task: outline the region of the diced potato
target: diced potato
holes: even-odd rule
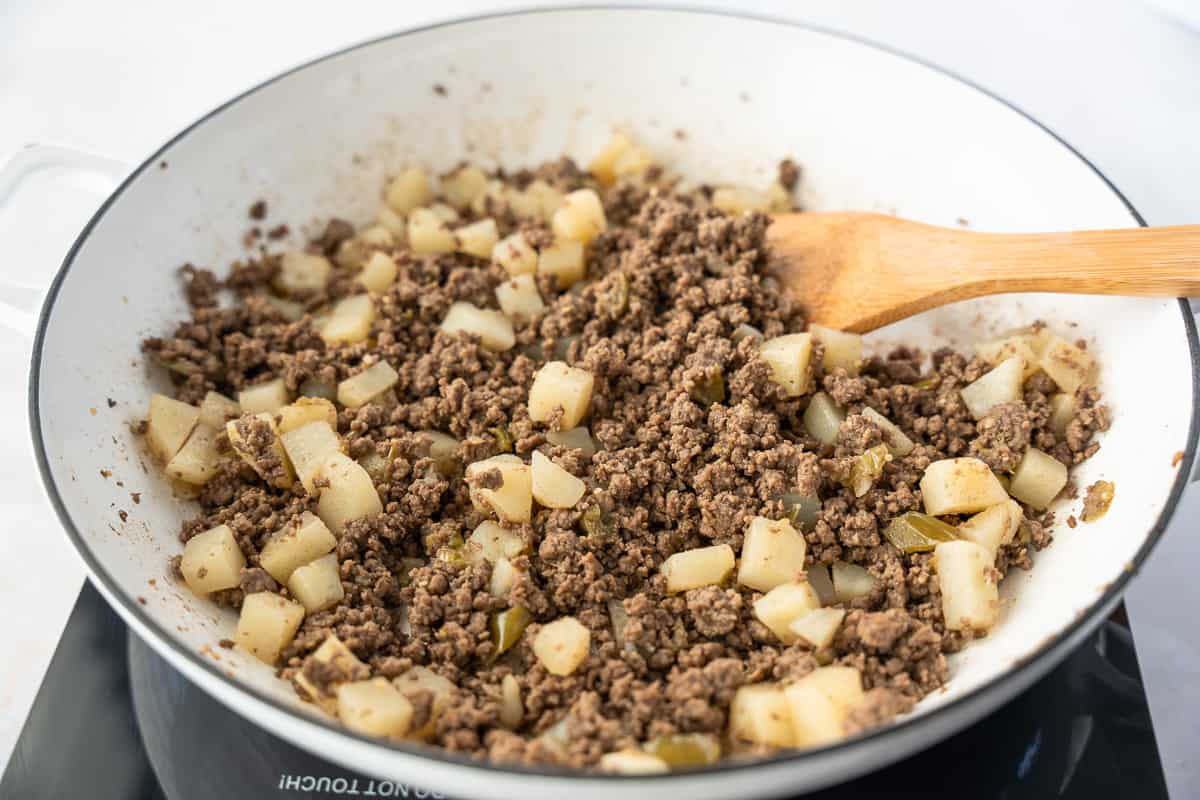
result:
[[[494,219],[488,218],[455,229],[454,234],[458,251],[484,259],[489,259],[498,241],[498,231]]]
[[[332,401],[336,399],[336,387],[313,378],[309,378],[299,385],[299,394],[304,397],[320,398]]]
[[[336,606],[344,598],[344,590],[340,579],[338,559],[336,553],[330,553],[295,569],[288,580],[288,589],[294,598],[303,604],[308,613],[314,613]]]
[[[435,203],[428,208],[439,220],[448,225],[456,223],[460,220],[460,216],[455,208],[444,203]]]
[[[1074,418],[1078,407],[1077,400],[1073,394],[1057,393],[1049,398],[1051,413],[1049,421],[1049,427],[1059,441],[1065,441],[1067,427]]]
[[[274,413],[289,403],[290,399],[286,385],[283,378],[277,378],[266,382],[247,387],[238,393],[238,403],[243,414],[258,414],[264,412]]]
[[[791,581],[774,587],[753,604],[754,615],[785,644],[793,643],[796,638],[790,627],[791,623],[811,611],[820,607],[820,600],[815,590],[805,581]]]
[[[369,226],[358,232],[354,238],[368,248],[390,248],[396,245],[396,236],[385,226],[376,224]]]
[[[820,563],[814,563],[806,572],[808,582],[816,592],[820,600],[820,605],[828,605],[836,602],[835,592],[828,566]]]
[[[323,398],[301,397],[289,405],[285,406],[279,410],[278,429],[281,435],[289,432],[312,422],[324,421],[335,431],[337,426],[337,411],[331,402]]]
[[[1008,496],[1000,482],[985,463],[975,458],[961,457],[933,462],[926,469],[920,482],[925,512],[934,516],[977,512],[1006,501]]]
[[[495,597],[501,600],[505,600],[512,586],[519,576],[521,571],[515,568],[510,560],[502,557],[494,562],[489,583],[489,591]]]
[[[486,520],[477,526],[465,543],[464,555],[469,563],[478,563],[486,561],[496,564],[501,560],[514,558],[526,551],[526,544],[520,535],[503,527],[492,521]]]
[[[447,202],[460,210],[464,210],[470,207],[477,196],[483,192],[488,182],[488,177],[482,170],[474,166],[464,165],[441,179],[441,191]]]
[[[620,154],[614,165],[614,171],[618,177],[639,178],[645,175],[655,163],[653,155],[646,149],[635,146]]]
[[[429,444],[421,451],[434,461],[437,468],[443,475],[451,475],[457,470],[458,464],[457,452],[460,444],[457,439],[442,432],[429,430],[417,431]]]
[[[457,245],[457,240],[445,221],[431,208],[417,208],[412,211],[408,218],[407,236],[410,247],[415,254],[433,254],[453,252]]]
[[[304,663],[314,662],[323,665],[322,671],[335,673],[339,678],[328,683],[328,691],[322,691],[304,676],[302,669],[293,676],[295,683],[303,689],[311,700],[331,714],[337,715],[336,689],[343,683],[365,679],[369,674],[369,669],[346,646],[337,636],[330,634],[321,645],[306,658]]]
[[[720,584],[725,581],[735,566],[735,557],[732,549],[727,543],[687,550],[673,554],[665,560],[661,566],[661,571],[666,581],[668,592],[675,593],[705,586]]]
[[[407,234],[407,223],[403,216],[397,213],[389,206],[385,204],[379,208],[376,217],[377,224],[385,228],[392,233],[393,237],[398,241],[403,240]]]
[[[825,649],[831,645],[845,615],[845,610],[840,608],[819,608],[810,611],[792,621],[788,627],[793,639],[797,638],[806,641],[816,650]]]
[[[863,355],[862,335],[842,331],[810,323],[809,330],[814,340],[824,346],[823,365],[827,372],[841,367],[851,376],[858,375]]]
[[[614,131],[606,145],[593,158],[588,164],[587,169],[597,180],[602,185],[607,186],[613,183],[617,178],[616,164],[619,158],[633,146],[632,140],[624,133],[620,131]]]
[[[337,401],[347,408],[359,408],[393,387],[399,381],[399,375],[393,367],[385,361],[381,360],[363,371],[340,382],[337,388]]]
[[[482,473],[494,469],[499,470],[502,482],[497,489],[489,489],[472,486],[471,493],[473,500],[477,501],[482,510],[489,510],[495,513],[500,520],[511,522],[530,522],[532,510],[532,477],[530,467],[515,456],[499,455],[467,465],[465,476],[469,483]]]
[[[523,192],[512,198],[514,212],[525,218],[539,218],[548,222],[552,220],[554,214],[564,202],[564,194],[542,179],[537,179],[530,183]]]
[[[566,194],[552,218],[551,226],[556,238],[562,240],[574,240],[586,246],[600,233],[606,231],[607,225],[604,210],[599,197],[593,189],[580,189]]]
[[[798,680],[795,684],[817,689],[833,702],[840,715],[844,716],[864,700],[861,672],[852,666],[836,666],[819,667]]]
[[[563,431],[547,431],[546,436],[547,441],[556,445],[582,451],[586,457],[590,458],[597,450],[596,445],[587,427],[580,426]]]
[[[540,662],[552,675],[564,676],[572,674],[588,656],[590,645],[590,631],[574,617],[566,616],[542,626],[532,644],[533,652]]]
[[[760,346],[760,355],[768,364],[772,371],[772,381],[783,387],[788,398],[802,396],[810,387],[809,367],[812,351],[812,336],[809,332],[780,336],[764,341]]]
[[[321,490],[316,513],[335,535],[340,536],[344,530],[347,523],[355,519],[373,516],[382,512],[382,504],[369,474],[358,463],[338,451],[328,456],[318,471],[318,476],[326,479],[330,484]]]
[[[467,332],[479,336],[483,347],[494,352],[502,352],[511,349],[515,343],[515,336],[511,320],[503,312],[486,309],[481,309],[470,303],[461,301],[452,304],[441,325],[441,329],[447,333]]]
[[[958,536],[962,539],[974,542],[988,549],[994,557],[1000,546],[1011,542],[1023,519],[1023,513],[1019,504],[1011,499],[976,514],[958,526]]]
[[[248,415],[238,419],[229,421],[226,425],[226,433],[232,448],[244,462],[254,469],[262,478],[278,488],[289,488],[293,482],[293,467],[282,444],[274,415],[269,412],[261,412],[251,416],[267,426],[270,432],[271,440],[268,447],[272,454],[279,460],[281,469],[269,475],[261,469],[257,455],[248,442],[244,440],[239,425]]]
[[[1068,473],[1067,467],[1055,458],[1035,448],[1028,448],[1012,475],[1009,487],[1009,493],[1018,500],[1029,505],[1038,510],[1043,510],[1049,506],[1067,483]]]
[[[629,749],[607,753],[600,757],[599,769],[604,772],[627,775],[637,775],[660,774],[668,773],[670,769],[666,762],[656,756],[637,750]]]
[[[246,562],[232,530],[226,525],[221,525],[191,537],[185,545],[179,569],[189,587],[194,592],[201,595],[238,586],[240,579],[240,573]]]
[[[426,738],[434,732],[437,719],[449,705],[457,688],[454,683],[423,666],[414,666],[393,680],[393,684],[402,695],[411,698],[422,692],[427,692],[433,696],[430,718],[424,726],[410,734],[413,738]]]
[[[398,272],[398,267],[394,259],[387,254],[380,251],[374,251],[367,260],[358,276],[358,280],[368,292],[379,293],[384,291],[395,282]]]
[[[428,178],[424,170],[418,167],[409,167],[400,173],[388,183],[385,192],[385,201],[390,209],[400,215],[406,215],[411,211],[429,203],[433,197]]]
[[[273,592],[257,592],[245,596],[241,609],[235,636],[236,643],[264,663],[274,665],[277,661],[281,650],[291,642],[305,615],[305,608],[297,603],[292,602]]]
[[[370,295],[360,294],[341,299],[333,307],[330,315],[320,330],[321,337],[327,344],[354,343],[366,340],[376,315],[374,303]]]
[[[1019,357],[1024,363],[1023,379],[1027,379],[1039,369],[1039,354],[1034,348],[1034,337],[1029,334],[1019,334],[980,344],[975,346],[976,354],[982,359],[995,366],[1012,357]]]
[[[200,416],[200,410],[193,406],[160,394],[155,394],[151,396],[146,440],[152,452],[165,463],[170,461],[183,446],[198,423]]]
[[[933,562],[939,581],[945,625],[948,630],[973,629],[983,631],[990,629],[998,620],[999,612],[998,588],[993,569],[993,554],[986,548],[969,540],[939,543],[935,548]]]
[[[858,597],[871,593],[875,589],[876,578],[864,567],[836,560],[831,567],[831,574],[835,597],[838,602],[847,603]]]
[[[892,455],[902,457],[909,454],[915,447],[914,442],[897,426],[885,417],[869,407],[864,407],[861,414],[880,429],[885,444]]]
[[[540,274],[555,276],[558,289],[565,289],[582,280],[586,273],[583,245],[578,241],[558,239],[552,245],[541,250],[538,256],[536,271]]]
[[[165,470],[168,476],[192,485],[205,485],[216,473],[222,458],[215,445],[219,430],[201,422],[194,429],[185,444],[166,465]]]
[[[729,186],[716,188],[712,195],[712,205],[724,213],[737,216],[750,211],[768,212],[772,208],[772,200],[766,193],[745,187],[736,187]]]
[[[530,274],[523,274],[515,277],[498,285],[495,290],[498,303],[502,311],[512,319],[524,320],[529,318],[545,309],[545,305],[538,291],[534,276]]]
[[[235,401],[216,392],[209,391],[202,402],[199,409],[199,422],[219,430],[223,428],[228,420],[238,417],[242,413],[240,405]]]
[[[413,714],[413,707],[410,701],[405,697],[385,678],[376,678],[368,680],[341,684],[337,689],[337,714],[342,723],[355,732],[381,737],[399,739],[408,732]]]
[[[285,452],[307,493],[311,496],[316,496],[319,492],[314,482],[319,472],[330,455],[340,452],[340,439],[326,420],[320,420],[303,425],[282,435],[280,441]]]
[[[836,440],[840,426],[845,417],[845,413],[824,391],[814,394],[803,416],[803,423],[806,430],[811,436],[819,442],[826,445],[833,445]]]
[[[538,451],[533,451],[531,460],[532,490],[534,499],[543,506],[549,508],[573,508],[586,492],[586,486],[583,481],[556,464],[550,459]]]
[[[844,737],[843,718],[836,706],[826,695],[816,688],[796,683],[784,689],[783,694],[787,704],[792,724],[794,739],[793,746],[808,748],[828,744]]]
[[[531,275],[537,272],[538,255],[522,233],[515,233],[495,243],[491,255],[492,260],[504,268],[511,278],[523,275]]]
[[[804,537],[795,530],[787,520],[770,520],[763,517],[756,517],[751,520],[744,538],[737,578],[738,583],[765,592],[781,584],[795,580],[804,575],[806,545]]]
[[[1089,353],[1073,344],[1057,337],[1053,337],[1043,353],[1039,362],[1042,369],[1052,379],[1062,392],[1073,395],[1080,386],[1095,384],[1097,368],[1095,361]]]
[[[962,399],[968,410],[975,419],[980,419],[997,405],[1021,400],[1025,363],[1020,357],[1014,356],[1007,359],[961,390]]]
[[[777,747],[792,747],[795,743],[790,706],[784,694],[775,683],[761,683],[742,687],[737,690],[730,706],[729,717],[730,733],[737,739]]]
[[[337,540],[323,522],[310,512],[304,511],[298,521],[275,532],[260,552],[260,565],[279,583],[286,584],[295,570],[333,551]]]
[[[501,700],[498,718],[501,725],[513,731],[520,726],[524,716],[524,706],[522,701],[520,685],[514,675],[508,674],[501,680]]]
[[[528,406],[530,419],[536,422],[548,422],[559,408],[563,409],[558,426],[559,431],[577,427],[588,413],[594,384],[593,376],[589,371],[569,366],[563,361],[553,361],[546,364],[536,373],[529,393]]]
[[[273,279],[273,285],[281,291],[289,293],[302,293],[318,291],[326,286],[333,269],[329,260],[323,256],[302,251],[288,251],[283,254],[280,260],[280,268]]]

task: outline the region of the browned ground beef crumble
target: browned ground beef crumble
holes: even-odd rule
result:
[[[351,523],[336,546],[346,598],[334,608],[308,616],[282,658],[281,675],[293,678],[306,656],[333,632],[377,675],[395,677],[414,664],[427,665],[459,686],[455,701],[438,719],[431,744],[499,761],[592,766],[602,755],[669,732],[724,732],[729,704],[738,686],[764,680],[789,682],[826,663],[861,669],[867,699],[849,717],[851,731],[883,724],[947,680],[946,658],[970,637],[943,627],[938,583],[927,554],[903,555],[880,534],[889,519],[922,506],[918,481],[932,460],[974,455],[998,470],[1010,469],[1031,444],[1071,466],[1095,453],[1094,433],[1110,423],[1095,389],[1080,389],[1077,412],[1061,440],[1049,429],[1051,381],[1039,373],[1026,382],[1023,402],[1001,405],[977,423],[965,409],[958,390],[991,367],[947,348],[933,352],[930,372],[924,354],[906,347],[867,360],[859,376],[821,371],[818,351],[812,379],[848,411],[835,446],[821,446],[807,435],[800,420],[809,398],[786,399],[750,337],[734,342],[734,329],[749,323],[769,337],[805,329],[802,307],[780,293],[767,273],[766,215],[729,217],[707,206],[705,188],[684,194],[623,181],[604,189],[566,158],[514,177],[519,184],[540,176],[563,191],[589,186],[600,191],[610,227],[589,246],[588,280],[566,293],[540,277],[547,310],[517,329],[517,347],[494,354],[471,335],[447,335],[438,328],[452,301],[494,307],[493,289],[507,277],[499,266],[467,255],[416,256],[397,246],[398,279],[379,299],[370,341],[334,348],[323,343],[309,316],[289,323],[263,297],[279,261],[266,253],[236,265],[225,281],[189,265],[182,270],[193,315],[168,338],[146,340],[144,351],[175,371],[178,398],[196,404],[209,389],[226,393],[280,375],[293,392],[308,378],[337,382],[384,358],[400,373],[399,382],[384,400],[338,414],[338,429],[355,459],[371,451],[392,458],[388,475],[376,482],[385,513]],[[658,566],[676,551],[720,542],[737,549],[752,516],[783,517],[782,493],[820,494],[822,510],[806,536],[809,562],[865,564],[878,581],[872,594],[854,600],[832,647],[817,653],[804,643],[785,647],[751,612],[758,593],[737,584],[668,595]],[[462,539],[484,518],[471,505],[462,465],[497,453],[505,437],[520,456],[538,448],[588,484],[586,498],[572,510],[536,509],[532,522],[518,528],[529,549],[514,564],[525,571],[503,602],[488,592],[490,566],[460,567],[430,556]],[[276,490],[235,457],[199,492],[200,513],[183,526],[181,540],[222,523],[232,528],[248,561],[240,588],[215,593],[216,602],[238,608],[245,592],[282,589],[257,564],[265,538],[317,504],[299,486]],[[531,422],[525,402],[534,372],[555,355],[595,375],[589,425],[599,448],[594,456],[546,443],[546,426]],[[550,675],[529,649],[541,623],[572,614],[591,631],[592,653],[570,677]],[[882,440],[880,430],[858,413],[867,406],[887,416],[914,439],[915,450],[888,463],[870,491],[859,498],[841,484],[853,458]],[[1050,544],[1050,517],[1027,510],[1022,532],[996,558],[998,572],[1031,567],[1031,551]],[[523,605],[535,618],[517,647],[493,664],[489,616],[510,605]],[[419,429],[444,430],[462,441],[454,473],[446,476],[427,455]],[[524,718],[515,732],[498,725],[500,682],[510,672],[523,688]],[[552,238],[545,224],[517,220],[505,207],[488,207],[504,234],[523,229],[535,246]],[[324,292],[301,298],[310,310],[357,290],[350,270],[342,269]],[[308,248],[333,256],[355,228],[335,219]],[[608,603],[616,600],[629,616],[621,645],[615,642]],[[566,718],[567,747],[551,747],[537,735]],[[720,374],[725,398],[707,405],[694,398]],[[586,534],[579,519],[597,505],[606,523]],[[780,182],[794,186],[800,170],[790,161],[780,166]],[[218,306],[217,291],[236,291],[240,304]],[[253,445],[260,431],[245,421],[239,429]],[[417,703],[417,727],[431,712],[428,703]],[[320,666],[309,662],[308,678],[321,686]]]

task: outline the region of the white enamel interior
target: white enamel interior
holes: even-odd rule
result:
[[[44,337],[37,402],[52,481],[111,602],[160,653],[222,701],[284,737],[352,767],[458,795],[498,797],[599,797],[616,788],[610,781],[480,770],[376,745],[275,708],[263,698],[300,709],[289,688],[258,663],[214,644],[231,633],[235,619],[166,579],[166,560],[181,550],[175,535],[186,508],[174,500],[127,430],[163,377],[144,365],[137,346],[144,336],[165,333],[185,311],[174,269],[186,261],[222,269],[240,254],[250,201],[265,197],[272,217],[302,229],[334,214],[365,222],[377,207],[383,176],[414,159],[442,169],[463,158],[510,166],[533,164],[564,152],[585,160],[617,125],[627,127],[665,160],[692,177],[766,185],[779,158],[793,155],[804,167],[802,202],[811,209],[879,209],[931,223],[1004,231],[1133,226],[1134,221],[1116,194],[1081,160],[1023,116],[949,76],[868,46],[787,25],[686,12],[593,10],[526,14],[449,25],[370,44],[285,76],[196,125],[132,180],[84,240],[53,302]],[[666,779],[689,798],[793,793],[848,777],[932,743],[992,708],[1049,666],[1050,658],[1014,677],[1013,667],[1076,622],[1133,560],[1167,501],[1175,475],[1172,454],[1185,449],[1193,399],[1185,327],[1176,301],[1022,295],[966,303],[922,316],[876,334],[873,340],[968,346],[995,330],[1043,318],[1072,324],[1064,332],[1087,339],[1104,366],[1103,386],[1117,420],[1098,454],[1076,474],[1080,486],[1102,476],[1117,483],[1116,503],[1103,521],[1071,530],[1060,524],[1053,547],[1039,555],[1036,571],[1007,579],[1005,620],[993,634],[953,659],[953,677],[944,692],[921,703],[919,716],[993,681],[992,689],[916,725],[839,749],[753,769]],[[638,797],[666,787],[652,779],[630,779],[619,790]],[[1061,518],[1079,505],[1065,501]]]

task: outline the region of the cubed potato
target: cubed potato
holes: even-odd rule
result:
[[[491,254],[492,260],[504,268],[510,277],[535,274],[537,270],[538,254],[528,242],[524,235],[520,233],[514,233],[496,243]]]
[[[280,651],[291,642],[305,615],[304,607],[273,592],[257,592],[245,596],[241,609],[235,635],[235,643],[266,664],[273,665],[278,661]]]
[[[751,520],[744,538],[737,578],[738,583],[765,592],[781,584],[796,580],[804,575],[806,545],[804,537],[796,531],[787,520],[770,520],[763,517],[756,517]]]
[[[290,488],[293,482],[294,470],[281,441],[274,415],[269,412],[262,412],[229,421],[226,425],[226,433],[233,451],[265,481],[278,488]],[[252,435],[248,441],[243,435],[243,426],[249,426],[249,430],[262,427],[269,439],[265,444],[265,452],[258,449],[257,435]],[[263,459],[264,455],[270,455],[277,459],[277,464],[273,465]]]
[[[489,179],[484,185],[483,189],[471,202],[470,209],[477,217],[492,216],[512,209],[512,197],[518,192],[501,180],[495,179]]]
[[[728,578],[735,565],[735,554],[728,544],[721,544],[682,551],[669,556],[662,564],[660,569],[666,581],[668,592],[676,593],[709,585],[721,584]]]
[[[587,427],[580,426],[563,431],[548,431],[545,436],[548,442],[560,446],[581,451],[589,458],[594,455],[597,449],[595,442],[592,438]]]
[[[494,352],[502,352],[511,349],[515,343],[515,336],[511,320],[503,312],[487,309],[481,309],[470,303],[460,301],[451,305],[441,325],[441,330],[451,334],[463,332],[479,336],[482,346]]]
[[[969,628],[985,632],[995,624],[999,616],[999,602],[998,587],[993,567],[993,555],[988,549],[974,542],[961,540],[941,543],[935,547],[933,562],[939,582],[945,626],[950,630],[963,630]]]
[[[498,285],[495,290],[497,301],[503,313],[515,320],[526,320],[545,309],[545,305],[537,288],[535,277],[530,274],[523,274],[515,277]]]
[[[288,251],[281,256],[279,270],[272,279],[273,285],[279,290],[286,293],[305,293],[314,292],[325,288],[333,269],[331,262],[323,256],[302,251]]]
[[[777,585],[756,601],[753,606],[754,615],[785,644],[790,644],[797,639],[790,627],[791,623],[807,613],[820,607],[820,600],[815,590],[805,581],[791,581]]]
[[[402,171],[388,183],[385,192],[385,201],[388,207],[400,215],[406,215],[411,211],[427,204],[432,200],[433,196],[428,177],[424,170],[418,167],[409,167]]]
[[[1051,413],[1049,421],[1049,427],[1059,441],[1065,441],[1067,428],[1077,413],[1078,404],[1074,394],[1056,393],[1049,398]]]
[[[367,253],[380,248],[387,249],[395,246],[397,238],[386,226],[375,224],[367,227],[359,231],[354,238],[365,246]]]
[[[199,421],[201,409],[160,394],[155,394],[151,396],[146,435],[148,445],[154,454],[165,463],[169,462],[183,446]]]
[[[822,746],[839,740],[844,737],[843,717],[833,702],[817,688],[796,683],[784,689],[783,694],[787,704],[792,725],[794,739],[793,746],[808,748]]]
[[[454,683],[424,666],[413,666],[393,680],[393,684],[400,693],[412,699],[419,693],[426,692],[432,695],[431,713],[425,725],[409,734],[414,738],[424,739],[433,734],[436,728],[437,718],[442,714],[452,701],[456,687]]]
[[[405,219],[402,215],[397,213],[389,206],[385,204],[379,208],[376,217],[376,223],[391,232],[396,241],[401,241],[405,239],[407,235],[407,224]]]
[[[670,769],[667,763],[656,756],[637,750],[629,749],[607,753],[601,756],[599,763],[599,767],[602,772],[626,775],[637,775],[660,774],[668,773]]]
[[[1008,491],[1014,498],[1039,510],[1047,508],[1058,495],[1069,480],[1067,467],[1055,458],[1035,448],[1028,448],[1012,475]]]
[[[185,545],[179,569],[192,592],[203,595],[211,592],[237,587],[240,581],[240,573],[246,562],[232,530],[226,525],[220,525],[191,537]]]
[[[872,574],[865,568],[859,565],[851,564],[841,561],[835,561],[831,567],[831,577],[836,601],[842,603],[847,603],[858,597],[871,593],[875,589],[876,580]]]
[[[450,225],[454,224],[460,221],[460,216],[455,208],[444,203],[434,203],[428,209],[445,224]]]
[[[1073,344],[1054,336],[1050,341],[1042,355],[1039,363],[1043,371],[1052,379],[1062,392],[1073,395],[1080,386],[1095,384],[1097,375],[1097,365],[1089,353]]]
[[[803,416],[803,423],[806,430],[811,436],[819,442],[826,445],[833,445],[836,440],[840,426],[845,418],[845,413],[824,391],[814,394]]]
[[[614,131],[606,145],[599,151],[587,165],[587,169],[601,185],[607,186],[613,183],[617,178],[616,165],[619,158],[634,146],[629,136],[620,131]]]
[[[290,402],[290,396],[283,378],[277,378],[272,380],[246,387],[238,393],[238,403],[242,414],[257,414],[265,412],[273,414]]]
[[[339,562],[336,553],[330,553],[295,569],[289,578],[287,584],[288,589],[294,598],[302,603],[308,613],[315,613],[335,606],[344,598],[344,592],[339,571]]]
[[[1034,347],[1033,342],[1034,336],[1027,334],[1019,334],[976,345],[975,350],[977,355],[987,362],[995,366],[1013,357],[1019,357],[1024,364],[1023,379],[1027,379],[1039,369],[1039,356]]]
[[[767,212],[771,210],[772,200],[766,193],[745,187],[726,186],[715,189],[712,195],[712,205],[724,213],[736,216],[751,211]]]
[[[412,211],[408,218],[407,236],[409,245],[413,252],[419,255],[446,253],[452,252],[456,249],[457,241],[445,220],[435,211],[429,208],[417,208]]]
[[[809,330],[814,340],[824,346],[823,367],[827,372],[841,367],[851,376],[858,375],[863,355],[863,344],[861,335],[842,331],[810,323]]]
[[[817,650],[825,649],[831,645],[845,616],[845,610],[840,608],[818,608],[810,611],[793,620],[788,627],[793,638],[805,641]]]
[[[486,520],[479,524],[468,538],[464,547],[464,556],[470,564],[485,561],[495,564],[501,560],[514,558],[525,552],[527,548],[524,539],[514,531],[509,530],[490,520]]]
[[[580,189],[566,194],[552,218],[551,226],[556,238],[562,240],[574,240],[586,246],[600,233],[608,229],[603,206],[598,195],[591,189]]]
[[[498,241],[498,231],[494,219],[488,218],[460,227],[454,230],[457,251],[483,259],[489,259]]]
[[[502,601],[506,599],[511,588],[522,572],[515,568],[510,560],[502,557],[494,562],[489,583],[489,590],[492,595]]]
[[[400,739],[408,733],[413,714],[413,707],[410,701],[405,697],[385,678],[375,678],[364,681],[345,683],[337,687],[337,714],[342,723],[353,731],[373,736]]]
[[[518,729],[524,717],[524,707],[519,682],[513,674],[506,674],[501,682],[501,700],[498,718],[501,725],[511,730]]]
[[[614,170],[618,178],[642,178],[655,165],[654,155],[644,148],[635,146],[620,154],[614,165]]]
[[[192,485],[205,485],[216,473],[223,458],[215,445],[219,430],[203,423],[196,425],[185,444],[166,465],[165,470],[168,476]]]
[[[582,497],[587,488],[583,481],[556,464],[550,459],[538,451],[533,451],[531,462],[532,492],[535,500],[544,507],[565,509],[574,507]]]
[[[533,653],[549,673],[563,677],[572,674],[587,657],[590,649],[590,631],[574,617],[566,616],[542,626],[532,644]]]
[[[443,475],[452,475],[458,468],[459,463],[458,456],[459,441],[453,437],[439,431],[423,430],[418,432],[427,443],[423,448],[422,452],[434,461],[437,468]]]
[[[314,662],[322,665],[322,671],[336,675],[336,679],[329,682],[326,691],[319,689],[305,677],[302,669],[293,676],[294,682],[303,689],[309,698],[331,715],[337,715],[336,688],[345,682],[365,680],[368,676],[369,670],[336,635],[330,634],[319,647],[305,658],[304,663]]]
[[[380,251],[375,251],[368,258],[357,278],[358,282],[369,292],[378,293],[383,292],[395,283],[398,272],[398,267],[394,259],[389,255]]]
[[[475,166],[463,165],[441,179],[441,192],[446,201],[453,206],[461,210],[469,209],[476,197],[483,192],[488,182],[488,177],[482,170]]]
[[[864,407],[861,414],[880,429],[885,444],[892,455],[900,457],[908,455],[915,447],[914,443],[901,429],[881,414],[869,407]]]
[[[286,584],[295,570],[333,551],[337,540],[323,522],[310,512],[304,510],[299,519],[274,533],[261,550],[259,558],[261,566],[279,583]]]
[[[776,747],[792,747],[795,743],[791,710],[782,690],[774,683],[759,683],[739,688],[734,695],[729,712],[730,735],[739,740]]]
[[[864,698],[861,673],[855,667],[840,665],[819,667],[798,680],[795,684],[817,689],[833,702],[839,713],[843,717],[861,703]]]
[[[399,374],[388,362],[381,360],[363,371],[340,382],[337,388],[337,401],[347,408],[358,408],[366,404],[393,387],[399,381]]]
[[[523,192],[512,198],[514,211],[520,216],[527,218],[539,218],[547,222],[551,221],[556,211],[563,205],[564,199],[563,193],[542,179],[537,179],[530,183]]]
[[[337,411],[333,404],[326,399],[309,397],[300,397],[295,401],[279,410],[278,429],[281,435],[313,422],[324,421],[335,431],[337,426]]]
[[[783,387],[786,397],[800,397],[810,389],[811,381],[809,370],[812,351],[812,336],[809,332],[780,336],[764,341],[760,346],[760,355],[770,366],[772,373],[772,381]]]
[[[336,386],[318,380],[310,377],[300,384],[299,389],[299,395],[305,397],[320,398],[332,401],[336,399]]]
[[[209,391],[202,402],[199,409],[199,422],[217,430],[223,429],[227,421],[242,415],[241,407],[237,402],[217,392]]]
[[[356,462],[344,454],[337,452],[328,456],[318,471],[317,475],[327,480],[329,485],[321,490],[316,513],[335,535],[340,536],[348,522],[357,519],[376,515],[382,512],[382,503],[369,474]]]
[[[594,382],[592,374],[586,370],[569,366],[563,361],[553,361],[544,365],[535,375],[529,394],[528,405],[530,419],[536,422],[549,422],[559,408],[563,410],[558,423],[558,431],[577,427],[589,411]]]
[[[470,484],[482,473],[494,469],[500,472],[502,482],[498,488],[493,489],[471,486],[472,499],[477,502],[480,509],[493,512],[502,521],[523,523],[530,521],[532,510],[532,477],[530,467],[513,455],[499,455],[468,465],[465,472],[466,479]]]
[[[974,513],[1004,502],[1009,498],[999,481],[985,463],[976,458],[962,457],[933,462],[926,469],[920,482],[925,512],[931,515]]]
[[[334,305],[330,314],[320,331],[321,338],[328,344],[351,344],[367,340],[376,315],[374,302],[370,295],[361,294],[347,297],[340,300]]]
[[[1011,542],[1023,519],[1023,513],[1019,504],[1011,499],[976,514],[958,526],[958,534],[961,539],[974,542],[988,549],[994,557],[1000,546]]]
[[[558,289],[566,289],[583,279],[586,273],[586,267],[582,242],[558,238],[552,245],[541,250],[538,256],[536,271],[539,274],[555,276]]]
[[[315,496],[320,492],[315,485],[316,477],[330,455],[340,452],[340,439],[326,420],[320,420],[303,425],[280,436],[280,442],[305,490],[311,496]]]
[[[1018,355],[1007,359],[985,374],[962,389],[960,393],[965,406],[975,419],[980,419],[997,405],[1021,400],[1025,363]]]

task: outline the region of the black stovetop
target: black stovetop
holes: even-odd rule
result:
[[[0,785],[1,800],[142,800],[218,800],[365,797],[437,797],[423,790],[375,781],[330,764],[277,739],[223,708],[188,682],[128,631],[89,584],[85,584]],[[1115,616],[1046,678],[997,712],[962,733],[879,772],[806,797],[812,800],[900,797],[972,799],[1129,797],[1148,800],[1168,797],[1132,639],[1122,614]]]

